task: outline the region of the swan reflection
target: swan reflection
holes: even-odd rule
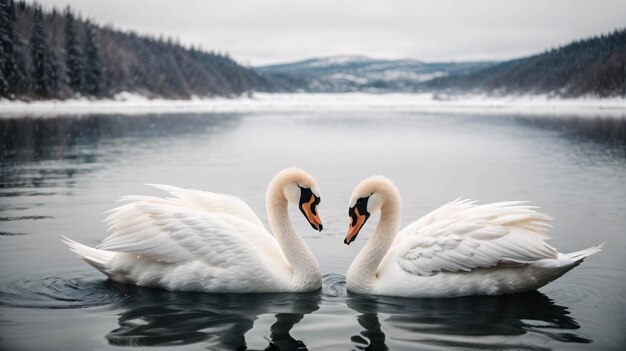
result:
[[[276,322],[270,327],[267,350],[305,350],[306,346],[302,341],[296,340],[290,335],[290,330],[306,315],[320,308],[321,292],[306,293],[256,294],[217,294],[172,292],[131,287],[123,287],[130,291],[130,296],[121,307],[129,307],[118,319],[119,327],[111,331],[106,337],[110,344],[121,346],[150,346],[179,345],[203,342],[211,349],[247,349],[245,335],[253,326],[256,319],[265,314],[275,314]]]
[[[378,350],[387,350],[389,337],[382,330],[393,330],[395,334],[393,340],[407,346],[421,344],[467,349],[481,349],[490,348],[496,343],[503,349],[543,349],[526,343],[514,337],[529,334],[539,334],[562,342],[587,343],[593,341],[574,333],[580,327],[570,315],[567,308],[556,304],[541,292],[533,292],[524,294],[494,297],[469,297],[446,299],[410,299],[380,296],[369,296],[349,294],[347,298],[348,307],[359,313],[357,321],[364,330],[358,335],[352,336],[351,340],[357,349]]]

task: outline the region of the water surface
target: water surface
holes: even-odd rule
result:
[[[392,112],[352,113],[344,111],[324,114],[316,112],[121,116],[113,115],[1,119],[0,127],[0,349],[29,350],[71,348],[98,349],[143,346],[183,349],[374,349],[498,349],[527,350],[624,349],[626,282],[626,156],[624,119],[457,115]],[[115,284],[81,261],[58,240],[62,234],[88,245],[96,245],[106,234],[102,212],[111,209],[119,196],[130,194],[161,194],[143,183],[161,183],[240,195],[267,224],[264,211],[265,186],[278,170],[295,164],[314,174],[323,191],[320,209],[325,231],[315,233],[296,209],[291,217],[318,259],[325,277],[323,291],[304,294],[228,295],[172,292]],[[372,220],[352,246],[342,244],[348,222],[347,202],[354,185],[371,174],[383,174],[395,180],[403,195],[404,225],[452,199],[463,197],[488,202],[507,200],[530,200],[555,218],[551,244],[568,253],[608,240],[605,250],[538,292],[513,296],[442,299],[409,299],[346,294],[344,272],[375,226]]]

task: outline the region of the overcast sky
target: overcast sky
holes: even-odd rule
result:
[[[312,57],[343,55],[363,55],[381,58],[415,58],[428,61],[447,60],[501,60],[527,55],[583,37],[607,32],[613,29],[626,26],[626,0],[534,0],[514,1],[492,0],[433,0],[429,1],[407,0],[318,0],[312,1],[280,0],[39,0],[44,7],[63,7],[68,4],[82,14],[102,24],[111,24],[120,29],[131,29],[140,33],[178,37],[182,43],[200,45],[204,48],[228,53],[243,64],[255,65],[296,60]]]

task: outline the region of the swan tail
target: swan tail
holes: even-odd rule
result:
[[[601,251],[605,243],[601,243],[592,247],[579,251],[566,254],[562,253],[558,253],[558,257],[554,258],[544,259],[531,263],[530,266],[533,270],[534,279],[534,283],[528,286],[532,289],[536,289],[560,277],[575,267],[581,264],[585,258]],[[526,292],[528,289],[524,289]]]
[[[564,255],[566,256],[572,260],[578,263],[582,262],[585,258],[594,254],[601,251],[604,246],[607,242],[603,242],[603,243],[596,245],[586,249],[566,254]]]
[[[108,275],[107,271],[109,267],[108,263],[116,254],[115,252],[103,250],[96,249],[85,245],[83,245],[64,236],[63,235],[61,241],[68,246],[71,251],[75,253],[83,260],[95,268]]]
[[[586,249],[566,254],[562,253],[558,253],[558,256],[555,258],[543,259],[532,263],[533,266],[543,268],[550,269],[554,269],[557,271],[563,271],[559,274],[562,274],[575,267],[579,265],[585,258],[594,254],[601,251],[605,243],[602,243]]]

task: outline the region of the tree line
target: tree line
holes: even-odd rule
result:
[[[575,41],[569,44],[548,50],[543,53],[519,59],[503,62],[479,71],[464,75],[453,75],[426,82],[421,88],[425,90],[439,90],[487,92],[500,95],[513,94],[550,94],[567,97],[590,95],[602,97],[626,96],[626,29],[617,29],[610,33]]]
[[[94,98],[110,97],[122,91],[138,92],[149,97],[188,98],[195,96],[233,96],[256,90],[271,91],[280,89],[280,85],[231,59],[228,55],[212,52],[207,52],[195,47],[185,47],[175,40],[138,35],[133,32],[122,32],[107,26],[103,27],[80,17],[69,7],[61,11],[54,9],[45,12],[39,4],[28,4],[24,1],[0,0],[0,97],[11,99],[64,99],[79,95]]]

